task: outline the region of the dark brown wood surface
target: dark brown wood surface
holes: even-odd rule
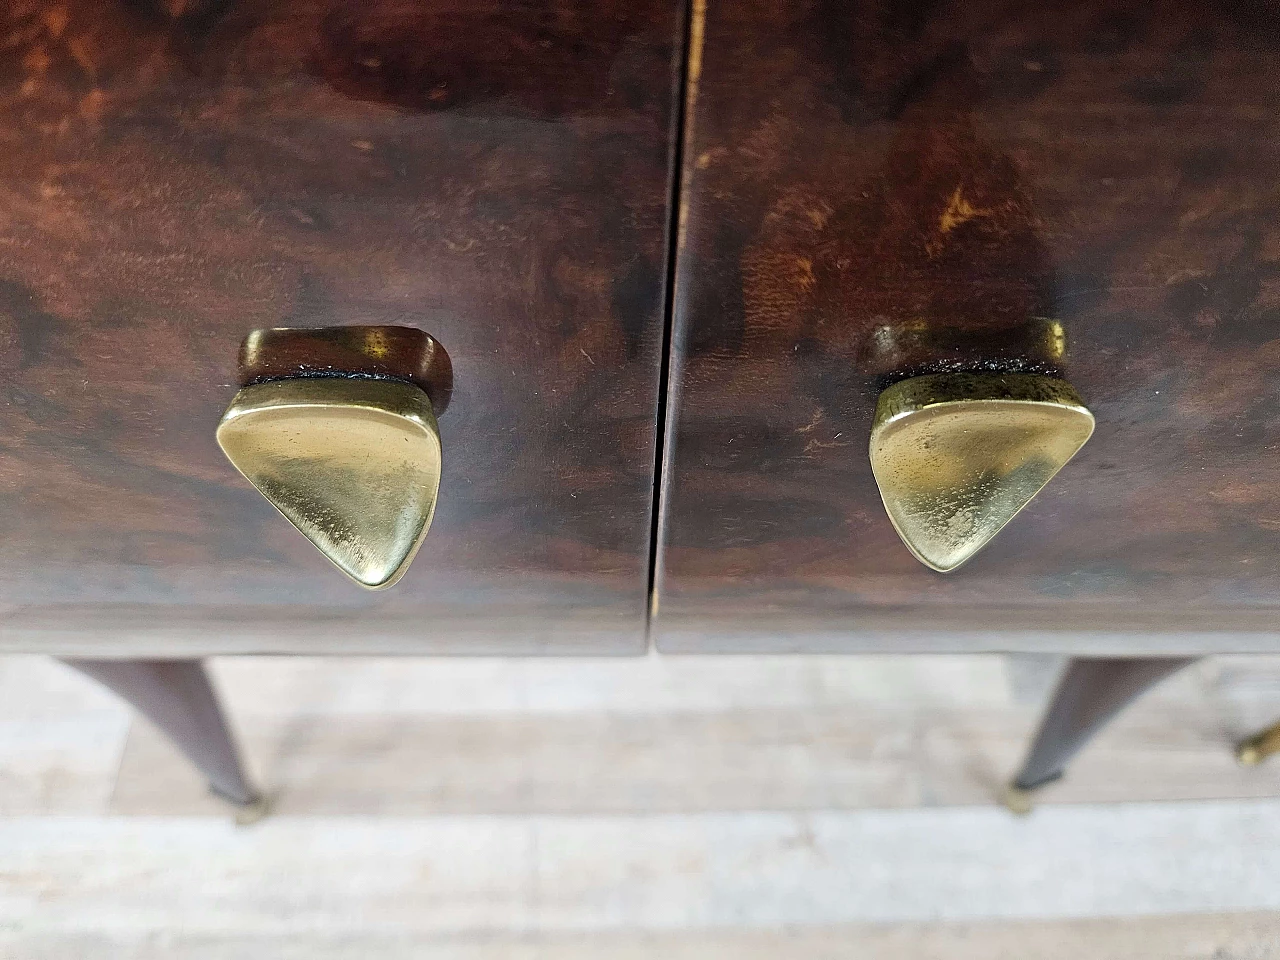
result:
[[[222,651],[640,651],[643,643],[663,299],[673,93],[680,32],[677,0],[522,0],[494,5],[425,0],[6,0],[0,13],[0,648],[105,656]],[[349,584],[233,470],[214,444],[214,426],[236,390],[239,343],[252,328],[351,324],[413,325],[437,337],[454,362],[453,401],[440,420],[446,462],[434,526],[413,567],[396,590],[374,595]]]
[[[1010,647],[1142,651],[1280,647],[1280,12],[1265,0],[1066,0],[925,0],[914,2],[702,0],[695,7],[671,372],[672,394],[655,631],[660,650],[972,649]],[[978,558],[950,576],[927,571],[900,543],[881,505],[866,454],[875,396],[886,382],[914,373],[979,368],[1065,374],[1098,417],[1097,433],[1077,458]],[[1065,357],[1044,353],[1031,325],[1034,317],[1059,320],[1067,338]]]

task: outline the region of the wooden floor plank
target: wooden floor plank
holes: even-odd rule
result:
[[[242,829],[161,736],[92,683],[47,659],[0,657],[0,957],[4,960],[228,960],[257,955],[283,960],[442,958],[446,960],[840,959],[971,960],[1280,960],[1280,763],[1246,771],[1230,759],[1232,739],[1280,715],[1280,657],[1216,658],[1158,688],[1095,742],[1028,820],[989,805],[1021,754],[1060,664],[1047,657],[767,657],[557,661],[231,658],[213,667],[255,773],[278,793],[277,815]]]
[[[357,936],[318,937],[304,933],[270,937],[223,935],[198,936],[175,930],[140,939],[55,935],[8,940],[25,960],[241,960],[247,957],[269,957],[273,960],[579,960],[849,960],[1203,960],[1277,960],[1280,956],[1280,916],[1268,912],[1056,921],[858,925],[777,930],[743,930],[605,933],[514,937],[476,935],[464,938],[422,937],[373,932]],[[0,948],[7,942],[0,932]]]
[[[277,818],[240,830],[216,818],[16,818],[0,821],[0,927],[11,941],[100,936],[131,941],[167,934],[337,938],[392,934],[421,937],[740,929],[773,930],[790,925],[1056,920],[1131,915],[1280,911],[1280,801],[1046,807],[1024,820],[992,808],[616,817]]]
[[[44,657],[0,657],[0,816],[48,813],[85,814],[107,811],[130,725],[130,712],[114,696],[64,666]]]
[[[844,809],[990,803],[1024,751],[1057,665],[1047,658],[953,657],[652,657],[633,660],[451,660],[230,658],[213,667],[251,766],[289,814],[623,813],[826,808]],[[200,814],[218,811],[197,775],[146,722],[135,723],[125,745],[128,710],[89,681],[46,659],[0,657],[0,814],[87,813],[106,808],[130,815]],[[1280,658],[1217,658],[1172,679],[1126,714],[1078,759],[1066,780],[1044,792],[1044,803],[1280,796],[1280,763],[1246,771],[1230,760],[1233,739],[1280,716]]]
[[[435,717],[396,715],[237,716],[242,743],[255,777],[275,798],[279,812],[296,815],[575,814],[886,808],[994,803],[1025,749],[1037,717],[1034,708],[1012,707],[982,710],[876,709],[745,710],[687,714],[537,713]],[[1176,703],[1155,700],[1135,707],[1077,758],[1067,778],[1042,792],[1040,803],[1280,797],[1280,764],[1241,768],[1230,753],[1231,739],[1211,714],[1189,712]],[[219,810],[201,780],[161,736],[140,722],[131,730],[111,809],[126,815],[208,815]]]
[[[707,713],[747,708],[786,709],[870,705],[993,706],[1010,702],[1006,658],[998,656],[741,656],[650,656],[634,658],[217,658],[211,666],[230,711],[260,716],[276,714],[489,715],[508,713],[567,714],[610,712],[630,714]]]

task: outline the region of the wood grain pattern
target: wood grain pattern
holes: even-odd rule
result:
[[[187,654],[223,649],[351,650],[642,649],[663,293],[672,89],[678,32],[676,0],[525,0],[494,6],[401,0],[11,0],[0,8],[0,387],[0,648],[97,655],[175,648],[158,636],[183,625]],[[251,328],[352,324],[416,325],[447,345],[457,382],[450,410],[441,420],[446,462],[435,526],[411,573],[394,592],[374,597],[350,586],[239,477],[215,447],[212,430],[235,390],[237,349]]]
[[[965,649],[1046,646],[1080,650],[1275,649],[1280,608],[1280,117],[1280,27],[1268,3],[1164,0],[1138,5],[1102,0],[1049,4],[1020,0],[709,2],[690,104],[676,298],[669,437],[656,637],[664,650]],[[958,369],[1039,370],[1064,374],[1098,416],[1097,434],[1065,471],[968,567],[947,577],[925,570],[900,543],[880,503],[866,454],[875,396],[888,381],[915,373]],[[1060,321],[1068,343],[1064,357],[1046,356],[1028,326],[1036,316]]]

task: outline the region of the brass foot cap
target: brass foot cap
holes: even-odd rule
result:
[[[1235,749],[1235,757],[1241,765],[1250,766],[1258,765],[1271,756],[1280,754],[1280,724],[1276,724],[1238,743]]]
[[[235,824],[239,826],[247,826],[257,823],[270,814],[272,806],[272,798],[263,793],[248,803],[235,805],[233,816]]]
[[[1034,807],[1033,799],[1034,791],[1021,788],[1011,783],[1005,787],[1001,798],[1004,805],[1010,812],[1017,816],[1026,816],[1030,814]]]
[[[1251,742],[1245,742],[1237,747],[1235,755],[1238,762],[1244,766],[1254,766],[1259,764],[1262,760],[1263,756],[1257,745]]]

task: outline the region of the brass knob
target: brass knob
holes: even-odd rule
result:
[[[449,370],[448,363],[419,355],[439,349],[434,340],[413,328],[371,327],[254,331],[241,349],[241,377],[250,381],[236,395],[217,427],[217,442],[233,465],[275,508],[341,570],[360,585],[374,589],[392,586],[406,571],[428,531],[436,505],[442,465],[441,442],[432,401],[414,371]]]
[[[1050,481],[1092,435],[1095,419],[1069,384],[1059,379],[1035,374],[955,374],[916,376],[889,386],[879,397],[870,438],[870,461],[888,516],[907,547],[924,565],[941,572],[953,571],[976,554]]]

